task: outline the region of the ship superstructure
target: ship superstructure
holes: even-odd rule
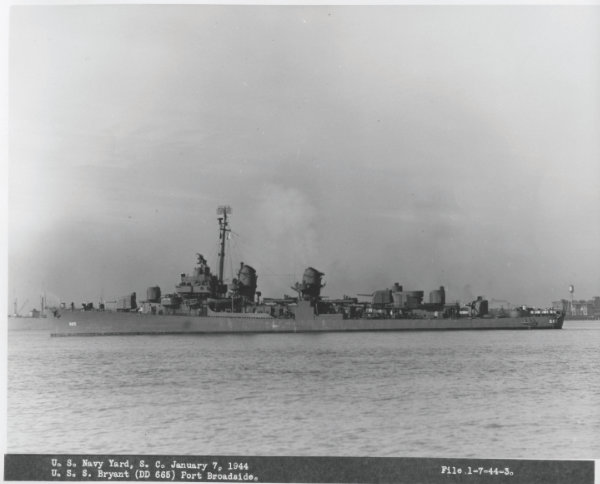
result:
[[[79,311],[72,302],[68,309],[65,304],[48,319],[22,326],[13,321],[9,325],[9,329],[47,329],[54,336],[74,335],[217,333],[340,331],[453,330],[458,329],[561,329],[564,318],[563,311],[548,309],[535,309],[524,306],[514,308],[507,312],[496,312],[488,310],[488,301],[482,297],[461,306],[458,302],[447,303],[444,286],[429,292],[427,302],[423,290],[406,290],[399,283],[366,295],[331,299],[321,295],[324,273],[313,267],[306,268],[301,281],[292,286],[297,295],[293,297],[285,295],[281,298],[263,298],[257,289],[258,273],[253,267],[242,262],[234,279],[227,285],[223,278],[226,243],[230,231],[229,224],[230,207],[224,206],[218,208],[219,236],[219,263],[218,274],[213,274],[204,255],[196,253],[196,264],[190,274],[182,273],[173,293],[162,294],[160,286],[148,286],[145,300],[139,301],[135,292],[119,298],[115,308],[109,310],[102,303],[96,310],[91,303],[84,303]]]

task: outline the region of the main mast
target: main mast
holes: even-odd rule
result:
[[[218,218],[219,222],[220,230],[220,242],[219,265],[219,283],[222,287],[223,281],[223,276],[225,253],[225,245],[227,234],[230,230],[228,226],[228,214],[232,213],[230,206],[219,206],[217,210],[217,215],[224,215]]]

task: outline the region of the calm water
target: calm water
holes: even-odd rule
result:
[[[8,340],[8,452],[308,455],[472,457],[575,459],[600,457],[600,322],[566,322],[563,331],[524,331],[322,334],[318,335],[140,336],[84,338],[51,338],[36,334],[10,334]]]

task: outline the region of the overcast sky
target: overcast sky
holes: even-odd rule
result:
[[[225,270],[229,278],[242,260],[256,268],[263,295],[282,296],[310,264],[325,273],[327,296],[372,292],[398,282],[408,289],[432,290],[443,284],[451,300],[483,296],[542,307],[568,295],[568,284],[575,284],[577,299],[600,294],[600,7],[231,6],[22,6],[11,9],[10,28],[9,300],[38,302],[41,293],[68,303],[109,299],[156,284],[170,293],[182,272],[190,272],[199,251],[217,271],[217,205],[231,205],[234,236]]]

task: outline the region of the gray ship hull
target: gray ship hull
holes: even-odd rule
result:
[[[135,292],[111,302],[117,305],[109,312],[103,302],[96,311],[91,303],[82,303],[82,310],[75,310],[74,302],[67,311],[64,304],[45,313],[43,299],[40,318],[9,318],[8,331],[43,331],[53,336],[89,336],[122,335],[294,333],[390,331],[473,330],[562,329],[564,314],[553,310],[537,310],[523,306],[510,312],[511,317],[493,317],[488,314],[488,302],[481,297],[460,309],[458,303],[446,305],[444,287],[431,292],[429,303],[423,303],[424,291],[406,291],[397,283],[390,289],[375,291],[371,296],[371,302],[358,302],[358,298],[344,297],[338,300],[321,297],[323,273],[310,266],[303,272],[302,281],[291,287],[299,295],[295,297],[285,296],[281,299],[265,298],[260,302],[261,293],[257,291],[257,276],[254,268],[242,263],[237,276],[228,284],[223,283],[223,267],[225,255],[225,242],[231,234],[228,223],[229,206],[219,206],[218,211],[220,244],[218,276],[211,272],[206,260],[201,254],[197,254],[196,266],[191,274],[181,273],[181,280],[175,285],[176,293],[162,295],[159,286],[148,287],[145,301],[138,301]]]
[[[345,319],[340,315],[327,315],[289,319],[274,318],[267,315],[222,313],[209,316],[156,315],[128,312],[92,311],[64,311],[60,317],[35,318],[9,318],[8,325],[9,331],[43,331],[52,336],[100,336],[119,335],[216,334],[286,333],[323,332],[409,331],[456,330],[491,330],[562,329],[564,315],[541,315],[518,317],[490,318],[426,319]]]

